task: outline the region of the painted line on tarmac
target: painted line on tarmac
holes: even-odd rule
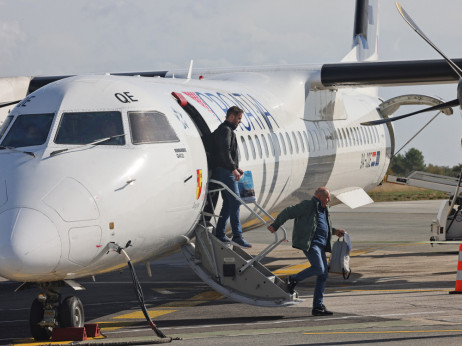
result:
[[[186,300],[166,303],[158,306],[154,309],[148,310],[148,313],[151,318],[155,318],[164,315],[179,311],[175,308],[183,308],[192,307],[224,298],[224,296],[214,291],[204,291]],[[108,321],[96,322],[99,323],[102,331],[106,333],[111,331],[115,331],[121,328],[130,326],[138,322],[126,321],[115,322]],[[136,319],[144,320],[144,315],[141,310],[137,310],[137,311],[112,317],[112,320],[125,319],[131,320]]]
[[[403,333],[427,333],[448,332],[462,332],[462,330],[452,329],[454,330],[413,330],[415,331],[408,330],[402,331],[404,330],[382,331],[353,331],[331,332],[310,332],[304,333],[302,334],[309,335],[323,335],[344,334],[382,334]]]
[[[361,289],[339,288],[331,288],[327,289],[327,288],[324,290],[329,291],[338,291],[340,290],[346,292],[449,292],[453,290],[449,289]]]
[[[310,263],[307,261],[300,264],[290,266],[273,271],[273,273],[277,276],[286,276],[298,273],[298,272],[310,267]],[[378,249],[376,248],[368,248],[370,249],[358,250],[354,250],[350,253],[350,257],[353,257],[363,255]],[[330,258],[329,256],[328,254],[328,258]]]

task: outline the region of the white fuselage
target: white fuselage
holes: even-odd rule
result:
[[[327,186],[332,192],[353,186],[368,190],[380,183],[389,164],[390,138],[385,126],[361,128],[359,122],[379,118],[376,108],[380,100],[369,93],[349,90],[330,92],[304,91],[314,71],[275,73],[236,74],[221,78],[185,79],[97,76],[72,77],[48,85],[31,94],[11,112],[12,120],[0,141],[1,146],[18,116],[26,114],[54,114],[45,143],[39,145],[0,149],[0,276],[17,281],[52,281],[94,275],[125,266],[125,258],[109,250],[108,245],[112,241],[123,246],[131,240],[127,253],[136,262],[144,261],[176,251],[194,229],[204,204],[209,175],[206,154],[201,138],[202,131],[171,93],[182,95],[200,114],[211,132],[224,120],[226,109],[235,104],[245,110],[242,123],[236,131],[240,155],[240,168],[252,171],[257,199],[260,205],[271,211],[290,201],[309,198],[317,186]],[[58,144],[56,140],[64,113],[117,112],[122,116],[125,145],[90,145]],[[134,143],[130,113],[143,111],[163,113],[177,139],[146,143]],[[249,220],[250,214],[242,208],[241,217],[243,221]],[[17,151],[32,152],[36,157]]]

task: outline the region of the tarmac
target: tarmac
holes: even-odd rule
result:
[[[171,340],[172,345],[366,345],[375,344],[398,345],[462,344],[462,294],[449,294],[455,287],[459,248],[457,244],[430,246],[427,242],[430,236],[430,223],[436,217],[441,201],[418,201],[414,202],[380,202],[353,210],[341,205],[331,208],[334,227],[345,228],[351,237],[353,245],[350,262],[352,273],[348,281],[338,274],[330,274],[323,302],[335,315],[327,317],[315,317],[311,315],[314,279],[309,279],[297,285],[297,291],[304,302],[292,307],[266,308],[246,305],[234,302],[213,291],[196,276],[186,263],[182,255],[178,254],[151,263],[152,277],[147,276],[144,265],[136,266],[150,316],[162,332],[169,337],[183,340]],[[81,345],[131,345],[154,344],[170,341],[157,338],[144,319],[138,305],[128,270],[96,276],[96,281],[89,279],[78,280],[87,290],[74,293],[69,287],[63,290],[63,297],[77,294],[85,306],[85,319],[87,323],[99,323],[104,337],[72,344]],[[28,323],[29,307],[39,291],[29,290],[13,293],[18,283],[2,281],[0,285],[0,344],[27,345],[63,344],[50,342],[35,343],[30,336]],[[307,266],[308,262],[301,251],[292,248],[290,241],[277,248],[262,262],[280,277],[296,272]],[[255,254],[271,241],[271,235],[263,226],[245,234],[246,239],[255,245],[248,253]],[[287,226],[290,236],[292,223],[288,221]]]

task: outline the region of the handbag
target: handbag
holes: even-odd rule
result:
[[[345,280],[349,278],[351,271],[349,263],[349,255],[351,248],[351,243],[349,235],[346,232],[341,242],[340,238],[333,244],[332,251],[328,267],[330,273],[336,273],[341,274]]]

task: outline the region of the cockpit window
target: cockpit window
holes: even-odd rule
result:
[[[118,137],[99,143],[102,145],[124,145],[125,141],[121,113],[116,111],[109,111],[105,112],[72,112],[63,113],[61,120],[55,139],[55,143],[60,144],[80,145],[92,143],[98,140],[114,136]]]
[[[13,119],[13,116],[8,116],[5,120],[0,128],[0,138],[3,137],[3,136]]]
[[[150,111],[146,112],[128,112],[132,140],[134,144],[156,143],[165,142],[174,142],[179,140],[176,134],[166,118],[165,114],[155,111]]]
[[[45,143],[55,114],[51,113],[49,114],[26,114],[18,115],[16,119],[0,145],[8,147],[15,147],[13,148],[41,145]],[[2,126],[1,132],[6,131],[6,127]],[[12,119],[9,119],[10,123]],[[6,121],[8,122],[8,117]]]

